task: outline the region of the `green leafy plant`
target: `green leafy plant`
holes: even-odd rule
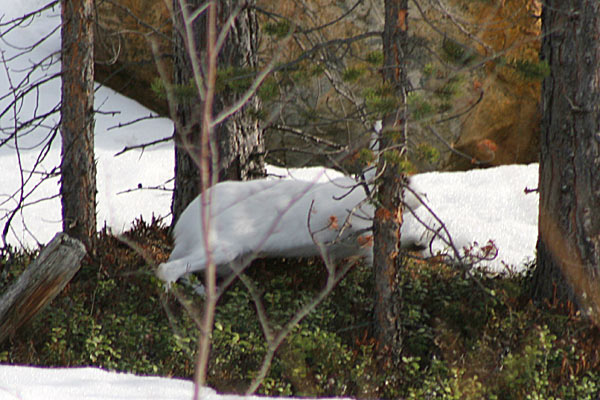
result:
[[[197,97],[198,93],[194,82],[190,81],[187,85],[171,85],[170,89],[171,89],[175,102],[186,103],[191,101]],[[167,99],[167,87],[164,81],[159,78],[155,78],[151,84],[151,89],[156,96],[161,99]]]
[[[367,54],[366,57],[365,61],[370,64],[376,66],[384,65],[383,64],[384,59],[383,52],[381,51],[372,51]]]
[[[351,68],[346,68],[342,73],[342,79],[347,82],[356,82],[365,72],[365,70],[361,68],[353,67],[349,67]]]
[[[275,22],[268,22],[263,25],[262,30],[265,34],[272,36],[279,39],[283,38],[288,35],[289,35],[292,30],[292,26],[289,20],[285,19],[282,19]]]
[[[409,108],[411,111],[413,120],[421,120],[432,115],[435,111],[435,108],[429,101],[425,100],[423,96],[417,92],[411,92],[408,96],[407,100]]]
[[[548,60],[534,61],[523,59],[515,59],[510,61],[506,62],[505,61],[506,65],[514,69],[518,73],[520,74],[523,79],[531,81],[542,80],[550,74],[550,67],[547,61]]]
[[[594,398],[600,387],[600,332],[581,315],[559,307],[531,303],[527,297],[528,275],[498,277],[472,271],[472,277],[466,276],[460,267],[408,259],[399,276],[403,301],[398,319],[403,339],[402,358],[395,368],[381,368],[375,350],[378,344],[370,337],[373,302],[373,280],[370,266],[357,265],[315,311],[302,320],[280,347],[268,373],[258,391],[263,394],[289,396],[343,396],[363,398],[509,399]],[[60,366],[95,365],[115,370],[191,378],[193,374],[197,333],[196,326],[191,317],[173,297],[166,296],[140,253],[112,236],[105,234],[100,237],[96,263],[84,265],[65,291],[53,301],[49,307],[18,334],[0,347],[0,362]],[[217,307],[208,380],[210,385],[223,392],[244,392],[260,367],[266,346],[251,296],[239,281],[223,294]],[[325,268],[318,259],[256,260],[248,271],[248,277],[259,287],[271,328],[277,330],[322,288],[326,278]],[[169,247],[166,230],[156,220],[149,224],[139,220],[134,229],[125,235],[126,242],[137,243],[148,258],[166,259]],[[29,256],[2,258],[0,284],[5,288],[23,269]],[[202,298],[192,298],[189,306],[201,307]]]
[[[365,104],[369,112],[373,112],[377,115],[383,115],[395,111],[399,105],[399,99],[394,96],[393,89],[387,85],[380,85],[373,87],[364,90],[363,95],[365,99]]]
[[[445,38],[442,42],[442,53],[445,59],[450,62],[455,64],[462,65],[467,65],[474,61],[477,55],[476,51],[469,48],[465,45],[453,39]]]
[[[439,159],[440,155],[439,150],[432,146],[427,143],[421,143],[417,145],[415,152],[417,159],[429,162],[430,163],[436,163]]]

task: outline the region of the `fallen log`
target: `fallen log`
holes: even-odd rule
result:
[[[82,259],[86,253],[85,248],[81,242],[63,233],[58,233],[40,253],[38,257],[30,264],[17,280],[0,298],[0,343],[10,336],[37,314],[59,294],[80,268]]]

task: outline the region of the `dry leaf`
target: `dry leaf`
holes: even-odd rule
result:
[[[338,220],[337,216],[333,215],[332,214],[329,218],[329,224],[328,228],[332,230],[338,229],[339,228],[338,224]]]
[[[365,235],[364,236],[360,236],[357,238],[358,244],[359,242],[360,247],[372,247],[373,245],[373,235]]]

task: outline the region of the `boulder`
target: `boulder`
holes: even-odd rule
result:
[[[541,23],[539,18],[541,7],[538,1],[526,0],[514,0],[509,2],[497,0],[486,2],[469,2],[463,15],[469,19],[470,26],[481,26],[477,38],[488,46],[479,45],[477,50],[482,56],[490,58],[485,67],[485,74],[481,79],[481,87],[483,94],[482,101],[461,119],[460,135],[453,147],[464,155],[452,153],[447,160],[446,169],[457,170],[471,169],[475,166],[490,166],[519,163],[529,163],[537,161],[539,156],[539,128],[541,117],[540,108],[541,78],[533,79],[525,76],[515,65],[524,63],[537,64],[540,44]]]
[[[137,101],[148,108],[162,115],[168,115],[167,103],[151,90],[152,82],[160,76],[157,69],[157,61],[163,65],[167,75],[171,79],[172,70],[170,61],[172,52],[171,35],[171,14],[166,2],[161,0],[121,0],[117,2],[98,2],[97,7],[97,15],[98,21],[95,39],[95,80]],[[153,43],[156,50],[152,51]]]
[[[498,0],[480,1],[448,0],[444,4],[456,19],[474,33],[469,37],[446,18],[437,17],[436,21],[446,20],[441,26],[462,43],[468,44],[477,54],[476,63],[485,62],[485,68],[459,68],[458,73],[465,76],[464,82],[474,87],[474,92],[483,91],[482,101],[457,121],[453,120],[447,127],[440,127],[440,132],[457,151],[441,158],[445,161],[430,167],[436,169],[463,170],[476,167],[537,161],[539,148],[540,98],[541,80],[526,79],[512,66],[515,61],[538,62],[541,27],[540,17],[541,8],[539,0]],[[98,28],[96,38],[96,80],[137,101],[161,115],[168,115],[167,103],[151,90],[152,82],[159,77],[156,65],[157,60],[161,62],[170,78],[172,74],[170,59],[172,54],[170,1],[156,0],[124,0],[117,2],[99,2],[98,7]],[[416,10],[410,9],[415,20],[411,27],[413,33],[435,43],[440,41],[440,35],[429,27]],[[368,8],[366,15],[382,21],[379,7]],[[448,149],[434,138],[430,139],[443,155]],[[458,99],[457,104],[479,97],[472,94],[468,100]],[[380,46],[379,42],[369,42],[373,46]],[[291,13],[293,8],[279,11]],[[151,42],[157,50],[153,54]]]

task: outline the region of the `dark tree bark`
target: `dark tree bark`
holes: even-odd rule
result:
[[[549,0],[544,3],[542,17],[543,35],[542,56],[550,65],[550,75],[544,80],[542,98],[543,112],[541,132],[539,235],[537,249],[537,268],[534,273],[532,291],[533,298],[565,302],[569,301],[594,316],[597,323],[600,306],[600,288],[599,283],[600,267],[600,107],[600,2],[593,0]]]
[[[185,208],[200,192],[203,186],[199,169],[200,161],[207,156],[209,182],[204,182],[205,187],[223,180],[241,180],[264,175],[264,146],[261,132],[255,115],[260,105],[258,97],[253,96],[242,109],[232,115],[214,129],[210,144],[215,147],[205,155],[201,152],[202,101],[197,98],[184,100],[177,105],[175,181],[175,190],[172,207],[174,223]],[[257,69],[258,24],[253,7],[255,0],[247,0],[233,23],[218,57],[218,69],[223,70],[244,71],[251,74]],[[191,65],[190,53],[201,61],[206,52],[206,15],[198,17],[193,27],[197,48],[191,53],[186,45],[179,4],[179,0],[174,0],[175,24],[175,84],[186,85],[193,81],[194,74]],[[241,97],[243,92],[232,90],[226,85],[216,93],[213,106],[213,116],[231,105]],[[233,0],[218,0],[218,32],[224,27],[228,18],[236,9],[238,2]],[[201,0],[188,1],[190,10],[195,10],[205,2]],[[212,159],[215,153],[218,159]]]
[[[61,0],[62,18],[62,97],[60,130],[62,139],[61,184],[60,192],[62,205],[63,231],[82,242],[88,250],[92,250],[96,231],[96,169],[94,157],[94,128],[93,105],[94,97],[93,82],[93,35],[94,7],[93,0]]]
[[[201,129],[200,114],[201,104],[199,98],[195,97],[186,99],[176,98],[175,133],[175,183],[171,209],[173,214],[173,226],[189,202],[196,197],[201,190],[201,181],[199,169],[193,155],[201,156]],[[179,0],[173,0],[173,18],[174,62],[174,85],[189,85],[193,80],[193,72],[189,54],[201,54],[200,45],[195,49],[188,50],[186,43],[186,36],[182,13]],[[193,25],[196,42],[205,36],[205,32],[201,32],[199,22]],[[202,4],[202,0],[188,0],[190,9],[196,9]]]
[[[377,194],[378,206],[375,213],[374,224],[374,254],[375,304],[375,336],[378,340],[381,354],[390,355],[396,360],[401,351],[402,337],[399,316],[401,300],[400,287],[397,274],[402,265],[402,258],[400,252],[400,238],[402,219],[402,196],[404,177],[399,171],[398,166],[389,162],[393,157],[382,156],[379,161],[378,172],[382,174]],[[404,136],[406,119],[404,108],[407,88],[406,64],[408,35],[407,28],[408,0],[385,0],[385,21],[383,41],[384,64],[383,69],[384,81],[395,89],[401,105],[397,112],[383,117],[383,134],[380,139],[380,149],[386,152],[398,152],[399,138]]]

